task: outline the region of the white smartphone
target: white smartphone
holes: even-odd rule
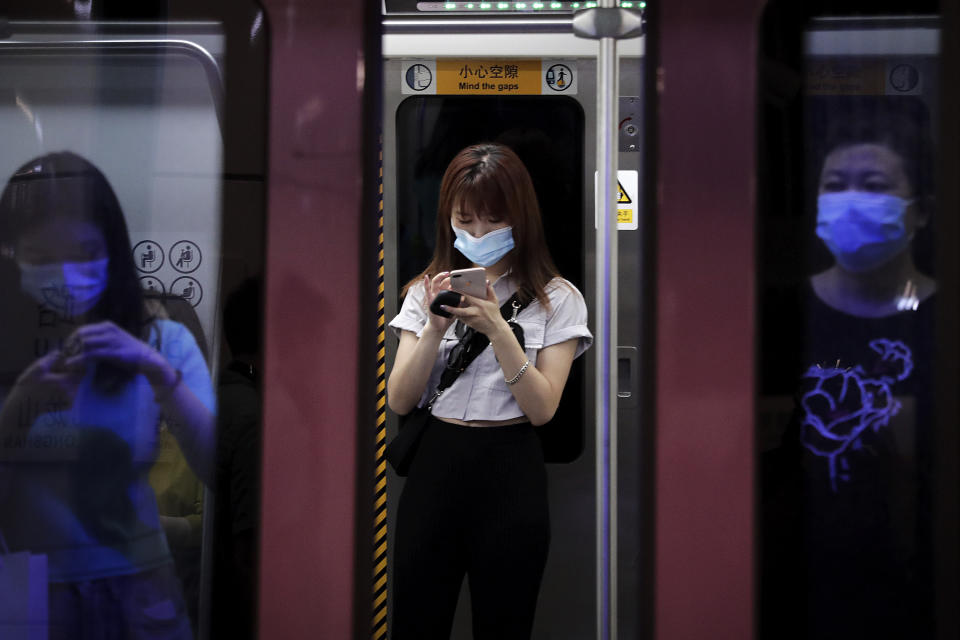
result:
[[[464,294],[484,299],[486,298],[486,278],[485,269],[481,267],[479,268],[471,268],[452,271],[450,274],[450,285],[453,290]]]

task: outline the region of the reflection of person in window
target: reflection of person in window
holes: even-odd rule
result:
[[[233,359],[222,369],[218,384],[221,410],[218,415],[218,446],[216,467],[213,584],[211,608],[212,637],[246,640],[256,638],[257,564],[260,482],[261,421],[262,411],[260,391],[262,370],[261,287],[259,280],[248,278],[226,297],[223,312],[223,333]]]
[[[820,174],[817,216],[817,233],[837,260],[831,268],[814,276],[811,281],[814,291],[823,302],[836,309],[860,317],[881,317],[901,312],[909,301],[911,309],[931,296],[936,288],[934,280],[917,269],[910,248],[915,232],[928,223],[926,195],[917,189],[927,181],[918,178],[910,152],[899,151],[889,143],[879,139],[874,141],[851,142],[834,148],[826,157]]]
[[[831,254],[834,264],[810,277],[799,306],[799,335],[780,336],[798,345],[802,366],[795,418],[782,446],[766,456],[764,490],[764,594],[771,607],[764,612],[771,638],[925,638],[932,615],[930,485],[933,414],[933,305],[936,282],[917,267],[912,244],[930,221],[932,170],[930,138],[914,112],[900,103],[858,101],[831,103],[818,167],[816,235]]]
[[[198,629],[201,568],[201,549],[203,530],[204,487],[187,462],[176,440],[165,423],[160,423],[157,459],[149,473],[149,482],[155,493],[161,525],[170,548],[194,632]],[[174,320],[189,329],[205,358],[208,358],[207,343],[202,326],[192,306],[176,298],[147,293],[148,312],[155,318]]]
[[[214,443],[214,398],[207,365],[191,333],[181,324],[149,316],[137,276],[124,218],[114,192],[101,172],[86,160],[66,152],[34,159],[16,171],[0,197],[0,243],[19,267],[22,291],[4,291],[3,347],[0,351],[0,381],[4,395],[0,415],[0,462],[5,478],[0,487],[0,526],[12,550],[27,550],[48,555],[50,590],[50,638],[127,637],[187,638],[192,637],[154,497],[146,478],[157,453],[158,425],[164,419],[200,479],[210,478]],[[35,318],[37,306],[52,307],[59,320],[53,328],[38,328]],[[49,352],[39,354],[18,347],[45,329]],[[52,289],[63,294],[53,299],[43,293]]]

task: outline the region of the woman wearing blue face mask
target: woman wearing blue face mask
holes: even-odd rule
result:
[[[192,335],[180,324],[150,316],[137,278],[123,214],[112,188],[97,167],[73,153],[55,153],[27,162],[12,176],[0,197],[0,241],[8,272],[19,273],[19,282],[5,290],[0,358],[0,530],[12,551],[25,550],[48,557],[50,639],[81,637],[190,638],[192,634],[147,475],[156,457],[161,420],[167,425],[199,478],[210,477],[214,443],[214,396],[207,365]]]
[[[816,238],[831,254],[834,264],[808,278],[796,297],[784,291],[764,323],[769,336],[762,384],[770,395],[792,395],[797,401],[781,445],[765,453],[763,490],[764,540],[764,592],[770,619],[763,626],[772,638],[933,638],[933,562],[934,358],[936,281],[916,265],[930,257],[914,251],[915,240],[930,229],[933,185],[932,144],[923,113],[910,100],[882,98],[833,99],[808,105],[808,124],[823,125],[823,152],[816,172]]]
[[[549,542],[546,476],[539,441],[532,429],[549,421],[556,410],[573,361],[591,344],[586,306],[580,292],[557,273],[545,243],[539,209],[530,177],[518,157],[504,145],[482,144],[463,149],[448,166],[440,187],[435,254],[427,268],[404,288],[405,298],[401,311],[390,323],[400,340],[388,385],[388,405],[401,416],[429,403],[433,407],[400,499],[396,529],[392,639],[448,639],[464,574],[469,580],[475,638],[503,639],[529,638]],[[488,278],[485,298],[466,296],[459,307],[447,308],[449,319],[428,310],[437,293],[450,288],[449,271],[469,267],[484,267]],[[436,391],[451,370],[460,374],[438,397]]]
[[[907,160],[890,145],[880,141],[860,141],[836,147],[825,158],[819,180],[816,233],[835,258],[835,266],[811,278],[814,291],[827,304],[839,310],[861,317],[882,317],[915,307],[932,295],[936,288],[935,280],[917,270],[910,247],[916,232],[928,223],[927,194],[918,194]]]

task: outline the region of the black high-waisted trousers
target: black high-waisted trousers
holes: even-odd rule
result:
[[[400,498],[397,516],[394,561],[392,640],[448,640],[464,573],[469,579],[474,640],[509,640],[530,638],[550,537],[546,477],[540,441],[529,423],[497,427],[468,427],[450,424],[432,418],[425,431]]]

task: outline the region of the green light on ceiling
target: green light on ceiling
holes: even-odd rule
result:
[[[491,8],[491,4],[489,3],[485,3],[485,2],[480,4],[480,8],[483,10],[489,9]]]
[[[540,2],[536,2],[532,4],[532,8],[536,10],[544,8],[544,4]]]
[[[554,9],[558,9],[562,8],[562,3],[560,2],[552,2],[551,4],[551,8]]]
[[[446,3],[443,7],[448,10],[456,9],[457,6],[456,3]]]
[[[633,6],[633,2],[628,1],[624,1],[620,3],[620,7],[625,8],[632,8]]]
[[[527,4],[522,2],[518,2],[516,3],[515,4],[515,8],[518,9],[526,9]]]
[[[509,3],[505,2],[500,2],[498,3],[497,4],[497,9],[500,10],[505,10],[510,8],[510,7]]]

